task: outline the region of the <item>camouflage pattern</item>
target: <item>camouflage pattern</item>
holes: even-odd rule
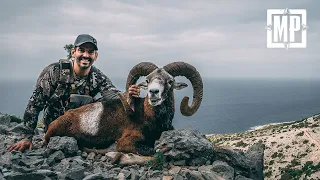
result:
[[[102,97],[108,96],[110,91],[113,92],[120,92],[112,83],[109,78],[105,75],[96,67],[92,66],[90,72],[86,77],[80,78],[75,77],[73,85],[69,83],[62,82],[58,79],[60,79],[60,70],[59,61],[46,67],[40,74],[35,87],[24,114],[24,122],[25,126],[33,132],[36,127],[38,119],[39,113],[44,109],[44,114],[43,121],[46,127],[45,129],[46,131],[48,125],[54,120],[60,116],[64,114],[64,112],[68,110],[68,105],[69,101],[70,93],[76,93],[82,95],[88,95],[93,97],[100,93]],[[32,138],[33,133],[25,134],[25,138]],[[71,87],[71,86],[77,87],[75,89]]]

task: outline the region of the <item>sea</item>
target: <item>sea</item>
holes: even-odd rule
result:
[[[203,78],[204,91],[203,92],[203,99],[200,107],[196,113],[192,116],[188,117],[181,115],[179,106],[181,101],[184,96],[189,96],[191,102],[193,93],[191,83],[184,77],[179,77],[175,80],[185,82],[190,86],[181,90],[175,90],[175,104],[176,110],[173,124],[176,129],[194,129],[206,134],[229,133],[242,132],[250,130],[255,127],[271,123],[285,122],[299,120],[320,113],[320,80],[300,79],[252,79],[248,78],[244,79],[230,78]],[[23,117],[24,112],[35,85],[35,80],[0,80],[0,112]],[[125,78],[110,78],[118,89],[124,90],[125,84]],[[146,92],[142,92],[141,96],[145,96]]]

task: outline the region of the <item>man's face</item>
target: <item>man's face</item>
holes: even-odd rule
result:
[[[94,48],[93,44],[89,43],[85,43],[77,47],[73,48],[71,52],[72,52],[72,57],[74,57],[78,66],[83,70],[88,69],[94,62],[97,58],[98,54],[96,50]]]

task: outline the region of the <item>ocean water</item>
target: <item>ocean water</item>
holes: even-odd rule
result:
[[[262,79],[204,79],[204,95],[202,103],[196,114],[190,117],[185,117],[181,115],[179,107],[183,96],[187,96],[192,97],[192,91],[191,84],[184,78],[177,77],[177,80],[186,82],[190,86],[180,91],[175,91],[175,99],[176,113],[173,121],[174,127],[178,129],[182,128],[195,129],[207,134],[216,133],[230,133],[246,131],[253,127],[270,123],[299,120],[314,114],[320,113],[320,80],[296,80]],[[24,81],[0,81],[0,112],[16,115],[22,117],[28,101],[35,85],[35,81]],[[111,79],[119,90],[124,90],[125,79]],[[141,96],[145,95],[144,91]]]

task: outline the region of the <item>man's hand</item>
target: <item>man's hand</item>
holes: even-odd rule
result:
[[[132,85],[130,86],[128,92],[129,90],[129,97],[130,95],[134,97],[139,97],[140,95],[140,87],[136,85]]]
[[[23,139],[25,140],[22,140],[8,147],[7,150],[10,152],[14,150],[22,152],[26,149],[32,150],[32,141],[27,139]]]

